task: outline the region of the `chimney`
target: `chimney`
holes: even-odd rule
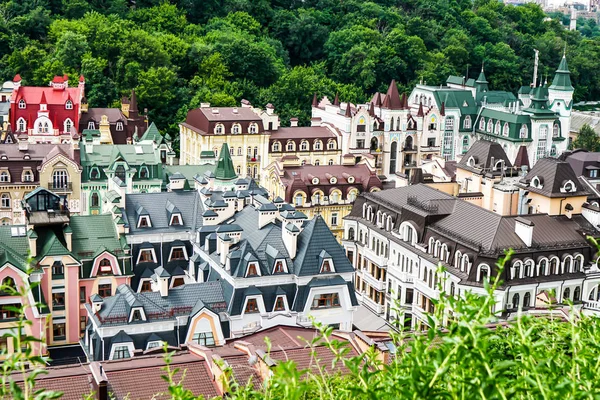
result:
[[[28,151],[28,140],[20,140],[18,144],[19,151]]]
[[[533,231],[534,223],[531,221],[522,217],[517,217],[515,220],[515,232],[519,237],[527,246],[527,247],[531,247],[532,243]]]
[[[259,207],[258,230],[270,223],[276,219],[277,215],[276,215],[278,210],[276,206],[272,203],[264,204]]]
[[[200,106],[200,108],[210,108],[210,103],[201,103]]]
[[[274,106],[270,103],[269,102],[266,106],[266,109],[267,115],[273,115],[274,111]]]
[[[93,379],[92,381],[92,385],[96,394],[96,400],[108,400],[108,379],[103,367],[99,362],[93,362],[89,364],[90,371],[92,374]]]
[[[298,125],[298,118],[294,117],[290,118],[290,126],[293,127],[297,127]]]
[[[67,250],[72,251],[73,251],[73,229],[71,229],[71,226],[67,224],[63,229],[63,233],[65,236],[65,243],[67,246]]]
[[[226,234],[220,234],[219,233],[217,241],[218,240],[217,244],[218,252],[220,256],[220,263],[224,266],[226,265],[227,261],[227,257],[229,253],[229,249],[232,242],[232,240],[230,236]]]
[[[288,251],[289,255],[292,260],[295,258],[297,251],[297,238],[300,233],[300,229],[295,225],[291,222],[285,223],[285,219],[282,227],[282,231],[283,241],[287,251]]]
[[[28,241],[29,245],[30,255],[32,257],[36,257],[37,255],[37,250],[36,250],[38,234],[32,229],[29,229],[27,233]]]
[[[95,315],[96,314],[101,310],[101,309],[103,302],[103,301],[102,297],[97,294],[95,294],[91,296],[90,299],[92,305],[92,309]]]
[[[154,272],[157,278],[157,282],[159,290],[161,297],[168,297],[169,281],[170,275],[161,265],[154,270]]]

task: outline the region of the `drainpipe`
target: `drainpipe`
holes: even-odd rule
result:
[[[105,346],[103,337],[101,337],[102,349],[102,361],[105,361]]]
[[[161,265],[164,269],[163,262],[163,234],[161,234],[160,239],[160,252],[161,258],[160,267]]]
[[[560,200],[560,206],[559,215],[562,215],[562,209],[563,211],[562,204],[565,199],[566,201],[566,197]]]

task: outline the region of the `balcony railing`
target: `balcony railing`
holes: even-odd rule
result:
[[[363,297],[363,304],[373,311],[378,314],[383,314],[384,310],[384,305],[382,305],[378,303],[373,300],[366,294],[364,294]]]
[[[251,156],[247,156],[247,161],[250,162],[260,162],[260,155],[255,155],[257,156],[249,155]]]
[[[368,271],[369,270],[364,270],[363,273],[363,279],[368,285],[372,287],[376,290],[382,292],[386,290],[387,286],[387,281],[385,281],[379,280],[371,275]]]
[[[49,190],[57,192],[61,192],[72,191],[72,182],[49,182],[47,186]]]
[[[414,161],[412,162],[405,162],[404,165],[405,168],[415,168],[417,167],[417,163]]]
[[[403,149],[404,152],[417,152],[417,147],[415,146],[405,146]]]
[[[584,307],[590,309],[598,311],[600,311],[600,301],[584,301]]]

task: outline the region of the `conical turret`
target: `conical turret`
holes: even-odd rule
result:
[[[237,178],[232,160],[230,154],[229,148],[227,143],[223,143],[215,171],[215,175],[216,179],[225,180],[231,180]]]
[[[566,57],[564,54],[551,84],[549,89],[553,90],[566,91],[573,91],[573,87],[571,83],[570,74],[567,63]]]
[[[483,65],[480,73],[475,83],[476,83],[476,87],[477,91],[487,91],[489,90],[488,83],[489,83],[486,78]]]

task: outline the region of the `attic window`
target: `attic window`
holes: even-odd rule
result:
[[[112,274],[113,270],[112,271],[112,266],[109,259],[105,258],[100,261],[99,266],[99,271],[98,275],[103,275]]]
[[[100,173],[98,168],[97,167],[93,167],[90,172],[90,179],[99,179],[100,177]]]
[[[157,341],[152,341],[147,344],[147,346],[146,350],[148,350],[161,347],[164,345],[164,342],[159,340]]]
[[[328,273],[335,272],[332,260],[330,259],[324,259],[322,263],[320,272],[323,273]]]
[[[171,221],[170,225],[173,226],[182,225],[182,222],[180,214],[173,214],[171,217]]]
[[[65,104],[65,109],[69,110],[73,109],[73,102],[71,100],[67,100]]]
[[[245,313],[258,313],[259,311],[257,301],[256,299],[252,298],[253,299],[248,299],[246,305],[245,309]]]
[[[120,122],[120,121],[116,123],[116,131],[123,131],[123,122]]]
[[[152,227],[151,226],[151,224],[149,216],[140,216],[139,219],[138,224],[138,228]]]
[[[313,300],[311,307],[311,309],[330,308],[336,307],[340,307],[339,293],[330,293],[326,294],[316,295]]]
[[[315,177],[312,180],[312,184],[316,185],[319,184],[319,178]]]
[[[467,161],[467,165],[471,167],[474,167],[475,165],[475,160],[473,156],[471,156]]]
[[[335,177],[331,177],[330,180],[330,184],[336,184],[337,182],[337,178]]]
[[[285,311],[285,305],[284,296],[282,295],[278,296],[277,297],[274,306],[273,311]]]
[[[185,260],[186,258],[185,250],[183,246],[179,246],[181,247],[173,247],[171,250],[169,261],[178,260]]]
[[[248,264],[247,270],[246,277],[252,277],[259,276],[258,271],[257,264],[253,262],[252,262]]]
[[[88,128],[86,129],[91,129],[91,130],[95,129],[95,125],[94,121],[89,121],[88,124]]]
[[[282,273],[286,272],[285,269],[285,265],[283,260],[277,260],[274,267],[273,274]]]
[[[155,262],[154,253],[152,249],[143,249],[142,251],[141,249],[138,259],[138,263],[143,262]]]
[[[575,185],[573,181],[569,180],[563,186],[563,187],[561,191],[566,192],[574,192],[577,190]]]
[[[141,310],[139,309],[134,309],[132,313],[132,321],[142,321],[144,320],[142,316]]]
[[[531,180],[530,185],[531,186],[540,189],[543,187],[542,182],[542,181],[539,177],[536,176]]]
[[[140,168],[139,177],[143,179],[147,179],[149,176],[149,172],[148,168],[149,167],[143,166]]]

